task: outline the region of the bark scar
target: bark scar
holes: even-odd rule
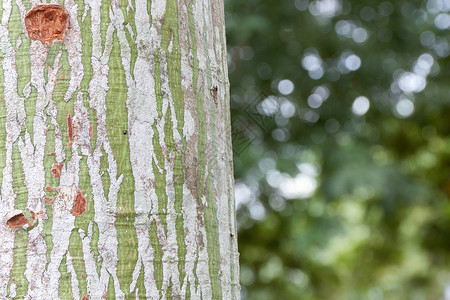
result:
[[[32,222],[25,217],[24,213],[20,213],[15,215],[7,220],[6,224],[11,228],[17,227],[25,225],[31,226],[35,224],[36,220],[36,214],[32,211],[30,211],[31,219],[32,217]]]
[[[71,147],[72,147],[73,135],[73,126],[71,114],[68,114],[67,119],[68,133],[69,141],[68,146]]]
[[[87,199],[82,193],[80,189],[77,193],[76,197],[75,197],[71,211],[70,211],[73,216],[79,216],[85,212],[87,207]]]
[[[25,17],[25,25],[28,33],[28,37],[32,40],[38,40],[43,44],[47,43],[52,45],[54,41],[63,41],[65,33],[68,27],[69,16],[65,8],[59,5],[51,4],[44,4],[42,5],[38,5],[28,11]]]

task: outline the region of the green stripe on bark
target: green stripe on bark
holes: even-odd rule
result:
[[[73,259],[72,261],[75,272],[77,276],[77,280],[79,284],[79,289],[81,297],[87,295],[87,278],[85,268],[83,253],[81,245],[83,245],[77,229],[75,228],[72,232],[70,238],[69,248],[69,252]]]
[[[24,183],[25,178],[23,170],[22,161],[19,150],[17,144],[13,148],[12,158],[13,162],[13,189],[16,195],[15,206],[16,209],[25,210],[27,205],[28,197],[28,192],[26,187]],[[23,139],[23,134],[22,137]]]
[[[87,163],[87,157],[81,157],[80,161],[79,182],[79,186],[82,192],[87,198],[87,203],[86,212],[79,216],[75,218],[75,228],[79,228],[87,232],[89,223],[94,221],[94,205],[92,189],[90,181],[89,172],[88,174],[89,169]],[[81,247],[81,243],[80,245],[72,245],[77,247]]]
[[[211,175],[208,178],[207,190],[208,190],[207,196],[207,200],[208,206],[204,208],[205,224],[207,240],[207,246],[209,258],[209,269],[211,281],[212,291],[212,299],[222,299],[220,273],[219,275],[221,260],[220,253],[219,249],[220,249],[219,243],[218,230],[217,213],[216,198],[214,194],[214,179]],[[209,167],[208,173],[211,174],[211,167]]]
[[[83,11],[85,4],[83,1],[78,1],[78,21],[80,25],[81,34],[82,42],[81,47],[82,45],[82,61],[84,73],[81,83],[81,91],[86,92],[89,87],[89,84],[92,78],[92,74],[93,72],[91,64],[92,48],[92,38],[90,28],[91,30],[91,13],[89,9],[87,13],[83,23],[82,20]]]
[[[109,10],[111,3],[110,1],[103,1],[101,2],[100,13],[100,19],[101,17],[100,25],[101,37],[102,45],[104,46],[105,44],[107,28],[108,28],[108,24],[110,23]]]
[[[138,289],[138,298],[141,300],[141,299],[145,300],[146,298],[146,290],[144,284],[144,268],[142,264],[141,267],[138,279],[137,280],[136,289]]]
[[[89,9],[83,23],[82,20],[83,10],[85,5],[83,1],[78,1],[78,19],[80,26],[81,30],[82,46],[82,62],[83,66],[84,74],[83,78],[81,82],[81,90],[83,93],[83,100],[85,107],[89,107],[89,104],[87,91],[90,83],[92,79],[93,71],[91,63],[93,39],[91,33],[91,12]],[[91,141],[91,146],[93,150],[96,144],[97,136],[97,126],[95,120],[95,116],[91,109],[89,109],[90,115],[90,123],[93,129],[93,138]]]
[[[69,63],[67,50],[65,45],[61,43],[56,43],[60,46],[55,52],[55,56],[59,53],[59,48],[62,49],[62,53],[60,63],[61,66],[57,74],[57,78],[53,95],[53,100],[58,101],[64,101],[64,97],[69,87],[69,80],[71,72],[71,67]],[[47,62],[48,66],[53,67],[53,61],[51,64]]]
[[[114,281],[111,275],[109,278],[109,279],[107,291],[107,299],[112,300],[116,299],[115,294],[114,283]]]
[[[12,3],[12,11],[9,23],[10,40],[14,48],[19,37],[21,41],[21,45],[16,51],[16,64],[18,76],[18,94],[23,97],[23,89],[26,84],[30,82],[31,75],[30,66],[30,40],[26,38],[21,29],[22,28],[20,12],[18,7],[14,0]]]
[[[101,268],[103,260],[102,257],[99,261],[98,240],[99,242],[99,230],[98,225],[94,222],[92,222],[92,239],[90,243],[90,246],[94,255],[94,261],[98,262],[97,265],[97,274],[100,278]]]
[[[156,284],[160,295],[160,299],[162,296],[162,285],[163,279],[162,256],[162,249],[158,239],[157,233],[157,229],[156,220],[152,220],[151,222],[150,229],[150,239],[152,247],[154,251],[153,263],[154,267],[154,277],[156,281]]]
[[[183,168],[181,159],[181,155],[178,151],[176,153],[174,165],[174,177],[175,201],[174,205],[175,211],[177,215],[175,224],[177,235],[176,235],[178,250],[178,259],[179,281],[181,283],[183,283],[185,275],[185,271],[186,255],[187,251],[186,248],[184,230],[184,219],[182,215],[183,189],[184,179],[183,172]]]
[[[191,281],[187,280],[186,289],[185,299],[191,299],[190,286],[190,282]]]
[[[173,299],[172,294],[172,290],[173,284],[171,280],[169,278],[169,282],[168,287],[166,293],[166,299],[170,300]]]
[[[178,39],[178,12],[177,1],[167,1],[164,23],[162,27],[162,42],[161,47],[165,51],[167,63],[169,84],[174,104],[178,130],[180,135],[183,136],[184,116],[184,99],[181,87],[181,62],[180,47]],[[170,52],[168,48],[172,41],[172,48]]]
[[[61,273],[61,277],[59,287],[59,297],[62,299],[73,299],[71,280],[71,275],[67,271],[66,263],[67,259],[67,254],[65,254],[62,259],[61,264],[59,268],[59,272]]]

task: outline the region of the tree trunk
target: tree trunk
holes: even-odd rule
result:
[[[222,0],[196,1],[126,0],[70,0],[43,6],[37,1],[3,0],[2,25],[0,32],[0,50],[2,54],[0,76],[3,99],[0,103],[0,169],[1,194],[0,217],[0,298],[51,299],[239,299],[237,243],[234,210],[231,140],[223,5]]]

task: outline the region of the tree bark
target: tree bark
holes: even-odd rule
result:
[[[2,23],[0,34],[1,67],[0,72],[1,90],[4,101],[0,101],[0,173],[1,191],[0,220],[0,299],[239,299],[237,242],[234,205],[228,81],[224,26],[223,2],[219,0],[200,1],[128,0],[70,0],[35,9],[42,3],[3,0]]]

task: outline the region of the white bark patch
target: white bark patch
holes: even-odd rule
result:
[[[158,23],[165,13],[166,5],[166,0],[161,0],[157,1],[151,1],[151,9],[152,19],[154,22],[157,21],[158,21]],[[137,9],[137,5],[136,3],[136,7]]]
[[[45,273],[45,268],[43,267],[46,263],[46,255],[47,247],[42,235],[43,227],[43,222],[39,222],[36,226],[28,232],[27,261],[24,274],[29,283],[27,296],[31,299],[44,299],[53,296],[48,294],[47,286],[48,282],[47,280],[43,280]]]
[[[20,50],[19,49],[22,44],[22,38],[23,37],[19,36],[16,41],[16,50]]]
[[[195,122],[189,110],[187,110],[185,111],[184,120],[184,126],[183,131],[185,140],[188,141],[189,141],[191,136],[195,133],[196,127]]]
[[[11,283],[10,288],[10,292],[9,296],[13,298],[16,297],[17,294],[16,293],[17,286],[14,280]]]
[[[90,245],[92,238],[92,223],[90,223],[88,229],[87,235],[83,230],[79,229],[79,234],[82,241],[83,256],[84,260],[87,282],[87,288],[88,292],[87,296],[93,299],[101,299],[103,295],[107,292],[107,285],[103,285],[101,281],[104,281],[104,269],[102,273],[101,271],[100,279],[97,273],[97,264],[95,260],[94,254]]]
[[[209,275],[209,264],[208,266],[209,256],[207,250],[207,243],[206,228],[199,224],[204,222],[203,216],[198,216],[198,205],[197,200],[185,185],[183,188],[183,206],[184,228],[186,251],[186,263],[185,268],[186,276],[183,285],[182,294],[185,294],[188,281],[190,284],[191,299],[212,299],[211,281]],[[197,279],[199,284],[198,289],[194,286]],[[197,267],[194,271],[196,261],[197,263]],[[199,217],[203,221],[199,223]]]

